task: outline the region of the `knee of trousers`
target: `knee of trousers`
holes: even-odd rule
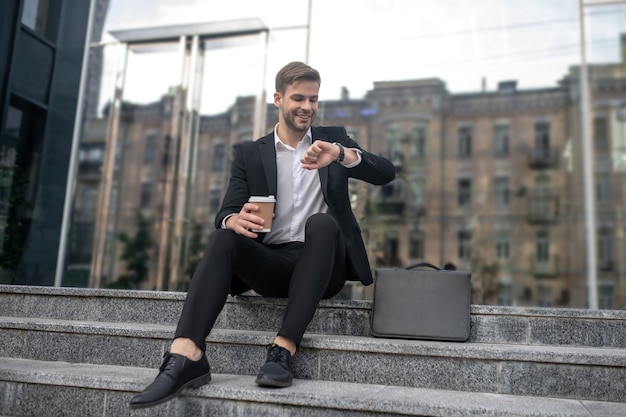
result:
[[[205,250],[205,254],[212,252],[219,251],[225,254],[230,252],[236,248],[238,236],[237,234],[229,230],[221,229],[217,229],[209,235],[207,243]]]
[[[334,217],[329,214],[321,213],[317,213],[308,218],[305,225],[305,236],[314,236],[327,235],[334,236],[339,233],[340,229],[338,224]],[[305,237],[305,241],[307,240]]]

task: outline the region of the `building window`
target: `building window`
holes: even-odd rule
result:
[[[496,234],[495,244],[496,246],[496,256],[498,260],[503,261],[507,261],[510,256],[510,233],[507,231],[498,231]]]
[[[464,208],[469,208],[471,204],[471,192],[472,194],[471,185],[471,179],[464,178],[458,180],[458,203],[459,207]]]
[[[21,20],[22,24],[32,30],[39,35],[44,37],[51,41],[55,42],[58,33],[61,5],[62,2],[58,0],[25,0],[23,6],[22,16]]]
[[[212,172],[222,172],[225,168],[225,143],[215,143],[213,153]]]
[[[384,265],[394,267],[400,266],[400,260],[398,256],[398,250],[399,244],[397,235],[394,231],[385,237],[384,250]]]
[[[144,163],[148,164],[154,162],[157,156],[157,143],[158,137],[156,133],[149,133],[146,137],[144,156]]]
[[[119,188],[119,184],[115,181],[114,181],[111,187],[109,205],[109,212],[113,212],[117,210],[118,202]]]
[[[471,257],[471,236],[472,238],[471,232],[467,231],[458,231],[458,256],[459,260],[465,261],[469,261]]]
[[[542,159],[548,159],[550,156],[550,126],[549,122],[542,121],[540,122],[536,122],[535,127],[535,156]]]
[[[458,128],[458,158],[467,158],[471,157],[472,151],[472,131],[470,126],[463,126]]]
[[[608,151],[609,147],[608,135],[607,120],[605,117],[596,117],[594,120],[593,132],[594,142],[594,146],[596,151]]]
[[[549,176],[544,174],[538,174],[535,178],[535,182],[534,195],[535,197],[548,199],[551,195],[551,181]]]
[[[82,221],[93,221],[96,216],[96,210],[98,193],[97,189],[93,188],[83,188],[80,192],[80,197],[79,206],[76,215],[77,220]]]
[[[601,227],[598,232],[598,254],[599,265],[600,269],[605,270],[611,270],[613,266],[613,233],[611,227]]]
[[[495,157],[509,157],[509,124],[498,124],[494,126],[494,136],[493,149]]]
[[[425,131],[424,127],[415,127],[412,131],[410,135],[410,153],[412,157],[421,158],[425,156]]]
[[[603,283],[599,285],[598,292],[598,307],[601,309],[613,309],[613,295],[614,291],[612,283]]]
[[[420,230],[414,230],[410,232],[409,253],[410,258],[415,259],[423,259],[424,255],[424,232]]]
[[[221,189],[219,188],[211,188],[209,191],[209,208],[210,212],[214,213],[218,211],[220,207],[221,199]]]
[[[386,132],[387,143],[388,151],[388,157],[391,162],[397,167],[401,167],[403,160],[401,148],[400,143],[400,131],[395,127],[389,127]]]
[[[142,208],[144,207],[148,207],[152,202],[152,182],[146,181],[148,182],[145,182],[141,183],[141,199],[140,203],[139,203]]]
[[[124,148],[125,146],[123,141],[117,141],[116,143],[115,156],[115,164],[116,169],[118,169],[124,155]]]
[[[537,263],[544,264],[549,263],[550,249],[550,238],[548,230],[538,230],[536,237],[536,259]]]
[[[609,203],[611,200],[611,178],[609,173],[601,173],[596,176],[596,200],[600,203]]]
[[[497,208],[504,208],[509,206],[510,198],[509,181],[509,177],[496,177],[494,180],[494,196],[495,204]]]
[[[151,204],[152,198],[152,182],[144,182],[141,184],[140,201],[140,206],[143,208],[147,207]]]
[[[410,184],[411,196],[410,201],[413,208],[419,208],[424,206],[425,200],[425,190],[426,184],[425,178],[421,177],[416,177],[411,180]]]
[[[553,303],[552,296],[552,292],[551,287],[545,286],[540,286],[538,289],[538,296],[537,305],[540,307],[552,307]]]
[[[512,297],[513,291],[511,283],[503,283],[499,283],[498,296],[498,305],[505,306],[513,306],[513,295]]]

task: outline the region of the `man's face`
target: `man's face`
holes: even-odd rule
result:
[[[277,92],[274,95],[274,101],[279,110],[279,123],[291,131],[304,133],[312,124],[316,116],[318,107],[318,101],[319,85],[316,81],[302,80],[298,80],[287,87],[284,94]]]

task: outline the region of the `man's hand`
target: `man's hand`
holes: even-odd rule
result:
[[[305,152],[305,153],[301,160],[302,167],[306,169],[319,169],[329,165],[333,162],[336,161],[339,155],[339,147],[332,143],[320,140],[316,140]]]
[[[253,213],[259,211],[259,206],[250,202],[244,204],[240,212],[227,218],[225,223],[226,229],[232,230],[237,234],[252,238],[257,238],[258,236],[256,232],[263,230],[264,219]]]

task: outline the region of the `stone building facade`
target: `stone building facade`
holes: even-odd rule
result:
[[[397,180],[385,187],[371,187],[356,181],[351,187],[355,211],[362,228],[373,267],[403,267],[424,261],[440,265],[449,262],[473,272],[473,303],[486,304],[585,307],[587,298],[580,109],[578,71],[575,67],[555,87],[520,89],[515,81],[500,82],[496,90],[454,95],[440,79],[377,82],[363,98],[353,100],[345,89],[339,99],[321,101],[316,125],[344,125],[352,137],[368,150],[389,157],[397,168]],[[626,302],[624,247],[626,192],[626,73],[620,64],[591,67],[593,112],[593,139],[598,227],[598,267],[600,307],[621,308]],[[163,175],[177,163],[176,153],[168,152],[172,96],[164,96],[161,102],[145,106],[128,105],[122,112],[115,204],[111,208],[111,231],[132,230],[138,208],[152,226],[152,236],[163,236],[158,218],[164,200]],[[252,139],[255,97],[240,97],[224,114],[200,116],[193,174],[187,203],[190,207],[184,254],[166,288],[184,288],[202,241],[213,229],[213,219],[227,185],[232,144]],[[125,271],[125,264],[119,260],[121,245],[111,232],[108,243],[104,283],[112,281]],[[141,288],[155,288],[158,251],[154,248],[149,261],[150,275]],[[348,284],[343,294],[349,298],[370,298],[371,288]],[[276,108],[267,105],[266,131],[271,131],[277,120]],[[155,247],[169,244],[156,239]]]

